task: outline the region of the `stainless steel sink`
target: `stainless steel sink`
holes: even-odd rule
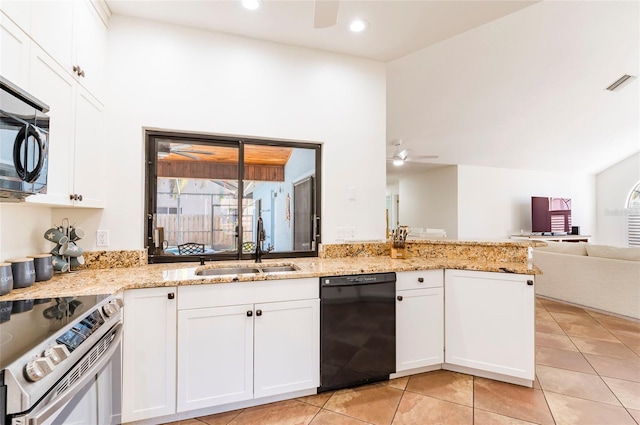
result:
[[[262,271],[265,273],[290,272],[299,270],[300,269],[296,267],[291,265],[285,265],[281,266],[271,266],[261,267]]]
[[[253,274],[260,273],[260,269],[251,267],[227,267],[223,268],[213,268],[201,270],[196,273],[199,276],[207,276],[228,275],[249,274]]]

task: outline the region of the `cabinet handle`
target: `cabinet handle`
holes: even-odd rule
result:
[[[403,296],[399,295],[398,294],[397,299],[398,301],[402,301],[403,300]]]
[[[247,317],[252,317],[253,315],[253,311],[250,310],[246,312]]]
[[[256,310],[256,316],[260,316],[262,315],[262,311],[260,310]]]
[[[527,285],[532,286],[534,284],[533,280],[527,280]]]
[[[419,283],[423,283],[424,282],[424,278],[423,277],[419,277],[418,280]]]
[[[74,73],[81,77],[85,77],[85,73],[84,70],[82,70],[80,66],[76,65],[74,65],[73,68]]]
[[[175,293],[171,292],[172,293],[168,293],[168,296],[167,294],[169,300],[173,300],[175,297]]]
[[[83,199],[83,197],[80,193],[78,196],[77,194],[77,199],[78,201],[82,201]]]

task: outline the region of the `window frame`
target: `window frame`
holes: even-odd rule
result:
[[[244,149],[246,145],[256,145],[311,149],[315,150],[315,167],[313,196],[315,213],[312,227],[314,227],[312,249],[305,251],[274,251],[262,254],[262,259],[317,257],[321,240],[320,226],[322,214],[321,196],[322,144],[318,143],[289,141],[283,140],[250,138],[219,135],[146,129],[144,137],[145,143],[145,166],[144,245],[148,255],[148,263],[163,263],[205,261],[249,260],[255,258],[255,253],[245,253],[240,248],[234,253],[219,253],[196,255],[161,255],[154,253],[154,219],[157,208],[157,172],[158,144],[155,139],[170,139],[177,142],[193,142],[238,148],[238,194],[244,193]],[[241,219],[238,219],[238,247],[242,247],[243,224]],[[243,196],[238,196],[237,203],[237,211],[242,212]]]

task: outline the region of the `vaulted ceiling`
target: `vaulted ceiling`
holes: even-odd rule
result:
[[[411,155],[439,155],[426,165],[411,163],[404,170],[415,172],[427,167],[455,164],[596,173],[640,150],[640,88],[636,77],[617,93],[603,90],[623,74],[638,76],[640,42],[640,13],[637,1],[493,1],[477,0],[463,1],[343,0],[339,2],[336,24],[322,29],[314,29],[314,0],[263,0],[260,10],[247,11],[235,0],[164,0],[160,1],[106,0],[113,13],[126,15],[292,45],[340,53],[387,63],[387,155],[393,154],[392,140],[402,138]],[[353,17],[365,18],[370,26],[364,33],[355,34],[348,32],[347,23]],[[398,171],[388,167],[390,173]]]

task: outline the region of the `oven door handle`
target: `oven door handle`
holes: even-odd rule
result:
[[[109,363],[112,359],[113,354],[119,349],[121,343],[123,330],[122,322],[114,326],[115,331],[115,335],[111,344],[98,361],[88,370],[74,383],[66,390],[62,396],[47,403],[39,409],[38,406],[24,417],[26,419],[25,424],[34,425],[41,425],[45,422],[60,409],[66,404],[91,380],[95,378],[96,373]]]

